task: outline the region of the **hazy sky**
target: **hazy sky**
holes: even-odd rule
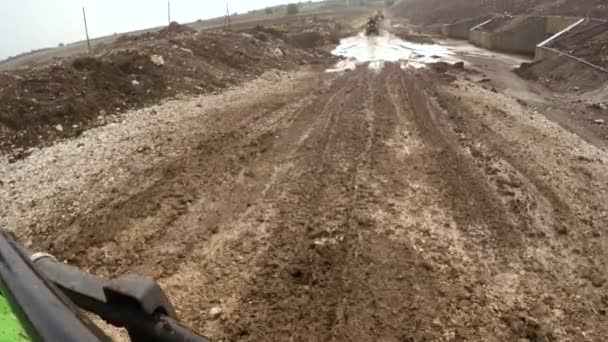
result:
[[[61,42],[67,43],[85,39],[82,17],[82,4],[86,8],[90,37],[99,37],[115,33],[165,25],[167,21],[167,0],[0,0],[0,60],[33,49],[56,46]],[[172,19],[182,23],[224,15],[225,11],[225,0],[171,0]],[[229,0],[230,11],[242,13],[253,9],[298,1],[278,0]]]

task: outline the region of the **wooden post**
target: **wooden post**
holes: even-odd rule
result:
[[[168,19],[168,28],[167,33],[168,31],[168,36],[169,40],[170,40],[172,36],[171,27],[171,13],[170,0],[167,1]]]
[[[88,30],[87,20],[86,17],[85,8],[83,5],[82,9],[84,22],[86,38],[87,40],[88,50],[90,54],[91,52],[91,47],[89,35]]]
[[[231,22],[229,8],[228,1],[226,0],[226,11],[224,23],[224,30],[226,30],[230,31],[231,29]]]

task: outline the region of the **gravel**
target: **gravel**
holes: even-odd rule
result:
[[[27,233],[38,233],[61,221],[68,221],[79,215],[88,213],[100,203],[109,200],[116,189],[128,189],[127,180],[147,169],[183,154],[208,127],[209,114],[216,112],[224,106],[243,103],[256,94],[265,95],[275,93],[283,87],[289,87],[296,80],[295,73],[277,73],[279,80],[267,80],[260,78],[218,94],[191,97],[181,96],[163,102],[157,105],[123,114],[118,124],[111,116],[101,117],[110,124],[84,132],[80,137],[41,149],[35,149],[29,157],[9,164],[8,156],[0,155],[0,213],[0,226],[21,235]]]

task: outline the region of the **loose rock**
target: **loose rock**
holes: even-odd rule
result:
[[[154,54],[156,55],[150,55],[150,59],[152,62],[153,63],[158,66],[162,66],[166,63],[165,62],[162,56]]]
[[[209,310],[209,316],[212,320],[216,320],[217,319],[222,315],[223,311],[223,310],[221,307],[217,306],[212,308]]]
[[[279,48],[277,48],[273,50],[273,54],[277,57],[281,57],[284,56],[284,52]]]

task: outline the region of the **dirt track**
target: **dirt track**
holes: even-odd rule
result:
[[[607,336],[606,313],[607,217],[608,157],[604,149],[589,144],[515,101],[461,78],[450,84],[429,70],[404,70],[390,63],[379,74],[364,67],[342,75],[306,70],[280,76],[280,80],[259,80],[223,94],[173,101],[126,115],[122,125],[97,128],[76,139],[47,148],[13,164],[0,162],[0,196],[9,200],[1,204],[0,224],[13,229],[30,245],[51,251],[60,259],[107,277],[134,271],[158,279],[173,300],[183,321],[202,333],[232,341],[513,341],[601,341]],[[224,311],[216,321],[206,313],[217,305]]]

